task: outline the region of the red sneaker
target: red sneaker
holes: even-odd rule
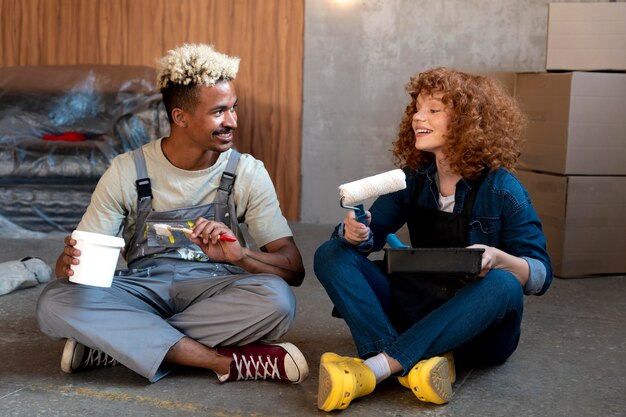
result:
[[[242,346],[225,346],[215,348],[220,355],[233,357],[228,374],[218,375],[220,382],[247,380],[267,379],[288,381],[297,384],[306,379],[309,371],[306,359],[297,347],[290,343],[281,343],[277,344],[250,344]]]

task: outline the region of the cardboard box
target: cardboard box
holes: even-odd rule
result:
[[[522,169],[542,171],[566,175],[626,175],[626,73],[569,72],[571,73],[521,73],[517,75],[516,96],[529,119],[529,123],[520,161]]]
[[[626,2],[604,3],[550,3],[549,8],[546,63],[546,70],[626,70]]]
[[[626,274],[626,176],[605,177],[599,176],[564,176],[524,171],[518,171],[516,175],[529,192],[534,206],[541,220],[547,241],[548,250],[551,257],[554,275],[560,277],[576,277],[603,274]]]

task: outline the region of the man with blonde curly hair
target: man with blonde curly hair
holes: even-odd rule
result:
[[[76,241],[69,236],[65,240],[65,247],[56,264],[57,280],[45,288],[38,303],[37,314],[42,331],[53,338],[67,338],[61,364],[65,372],[120,363],[154,382],[179,365],[214,370],[220,382],[250,379],[273,379],[299,383],[308,376],[308,366],[302,353],[291,343],[274,343],[292,327],[295,313],[295,297],[289,286],[299,286],[305,277],[302,259],[286,220],[282,215],[272,182],[262,162],[233,149],[234,132],[237,127],[237,97],[233,83],[238,71],[239,59],[222,54],[204,44],[187,44],[170,51],[160,60],[157,83],[162,93],[171,128],[170,135],[115,158],[99,182],[90,204],[77,229],[83,231],[111,235],[122,234],[126,243],[124,255],[129,269],[117,271],[111,288],[92,287],[68,282],[73,273],[71,266],[80,263],[80,251],[74,247]],[[250,250],[240,229],[241,222],[247,224],[250,235],[261,250]]]

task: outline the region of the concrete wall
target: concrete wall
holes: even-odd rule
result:
[[[403,88],[411,75],[434,66],[449,66],[470,71],[543,71],[545,67],[545,51],[549,0],[305,0],[305,27],[301,221],[309,223],[337,223],[345,214],[339,206],[338,185],[394,168],[391,155],[392,144],[400,118],[409,99]]]

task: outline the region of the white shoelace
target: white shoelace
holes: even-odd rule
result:
[[[82,366],[87,367],[96,367],[115,366],[118,362],[105,353],[95,349],[91,349],[87,356],[87,358],[83,361]]]
[[[280,378],[277,360],[276,356],[273,360],[268,356],[265,357],[259,356],[256,359],[251,356],[249,358],[244,355],[242,355],[239,359],[236,354],[232,354],[238,374],[237,376],[237,380],[262,379],[272,379],[275,377]]]

